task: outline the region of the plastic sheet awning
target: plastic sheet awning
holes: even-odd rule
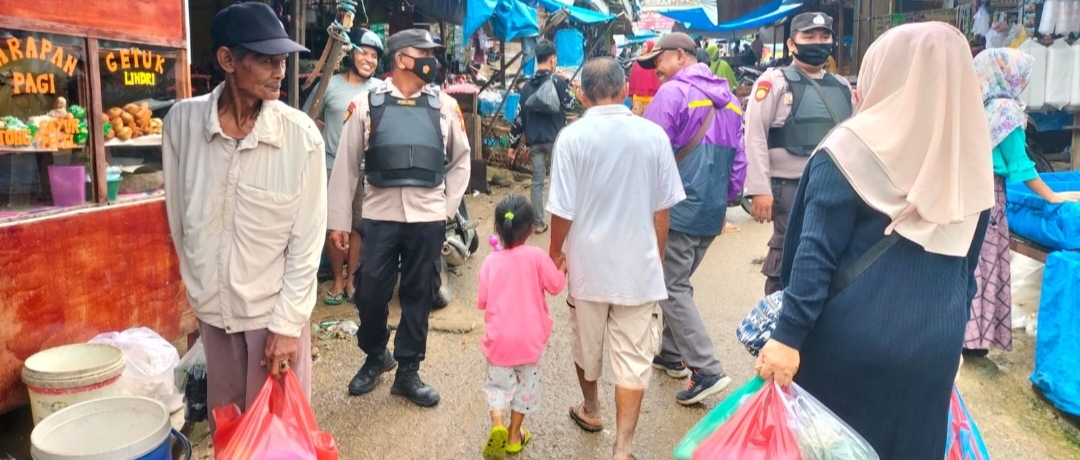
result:
[[[529,3],[543,6],[549,13],[557,11],[561,9],[567,9],[571,21],[586,24],[594,24],[608,22],[616,19],[616,15],[599,12],[589,9],[566,4],[562,1],[556,0],[530,0]]]
[[[710,11],[704,7],[681,9],[663,10],[659,13],[674,20],[680,30],[691,32],[727,32],[753,29],[771,24],[795,13],[804,4],[797,2],[785,3],[785,0],[775,0],[737,19],[717,24],[710,17]]]
[[[486,22],[491,21],[492,30],[496,38],[505,41],[510,41],[519,38],[539,35],[538,17],[535,9],[518,0],[468,0],[465,9],[463,27],[463,40],[467,43],[472,34]]]

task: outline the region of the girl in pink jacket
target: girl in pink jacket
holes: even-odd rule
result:
[[[513,194],[501,199],[495,210],[495,229],[503,248],[485,258],[479,274],[478,308],[485,311],[485,334],[481,340],[481,347],[488,361],[488,370],[483,388],[490,408],[493,428],[483,449],[484,460],[504,459],[506,453],[519,453],[531,438],[530,432],[522,427],[524,416],[538,410],[541,398],[541,376],[540,359],[550,335],[552,324],[544,292],[557,296],[566,285],[565,275],[542,249],[524,244],[533,232],[534,210],[524,196]],[[505,408],[511,409],[509,430],[505,423]]]

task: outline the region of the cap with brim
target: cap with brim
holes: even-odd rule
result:
[[[299,52],[308,52],[308,49],[289,39],[283,38],[271,39],[248,43],[241,43],[238,45],[258,53],[271,56]]]
[[[224,8],[215,15],[211,25],[211,41],[215,51],[221,47],[241,46],[254,52],[266,55],[277,55],[309,51],[308,49],[290,39],[277,15],[268,5],[257,2],[244,2],[234,4]]]
[[[638,63],[643,69],[650,70],[655,69],[655,60],[659,55],[665,51],[672,51],[681,49],[688,54],[694,54],[696,50],[697,46],[693,39],[689,35],[679,32],[675,32],[665,35],[660,38],[651,52],[641,55],[636,59]]]
[[[428,30],[420,29],[406,29],[390,36],[387,41],[387,49],[389,54],[393,54],[405,48],[413,48],[425,50],[442,50],[446,48],[442,45],[435,42],[431,34]]]
[[[811,30],[820,29],[827,30],[832,32],[833,20],[831,16],[818,12],[813,12],[809,13],[802,13],[791,19],[791,31],[806,32]]]

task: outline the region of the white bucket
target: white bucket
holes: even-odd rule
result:
[[[33,419],[35,425],[50,415],[71,405],[82,402],[121,394],[121,389],[117,384],[125,368],[125,360],[122,352],[118,347],[102,344],[74,344],[43,350],[33,355],[25,361],[22,373],[22,380],[28,387]]]
[[[168,452],[170,429],[168,410],[161,402],[143,397],[122,396],[94,400],[73,405],[54,414],[35,427],[31,435],[31,455],[34,460],[166,460],[170,458]]]

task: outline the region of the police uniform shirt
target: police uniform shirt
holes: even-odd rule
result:
[[[772,195],[770,178],[799,179],[810,157],[793,155],[783,148],[768,149],[768,136],[770,128],[783,127],[791,111],[793,102],[793,94],[780,68],[770,68],[758,79],[753,88],[745,114],[745,149],[748,163],[745,184],[747,196]],[[811,77],[820,78],[826,75],[822,72]],[[850,86],[845,79],[841,78],[849,90]],[[854,92],[852,103],[854,108]]]
[[[348,231],[352,229],[352,198],[355,194],[360,180],[364,180],[363,219],[411,223],[443,221],[455,215],[468,184],[471,166],[470,160],[471,152],[464,126],[464,119],[455,99],[431,86],[426,86],[417,94],[406,96],[388,79],[374,91],[395,97],[421,100],[427,95],[438,95],[440,103],[440,127],[450,164],[444,184],[432,188],[418,187],[375,187],[361,177],[360,167],[368,147],[368,139],[371,126],[369,114],[369,91],[362,92],[353,99],[347,112],[335,162],[328,188],[328,225],[329,230]],[[399,129],[416,129],[416,127],[403,126]]]

